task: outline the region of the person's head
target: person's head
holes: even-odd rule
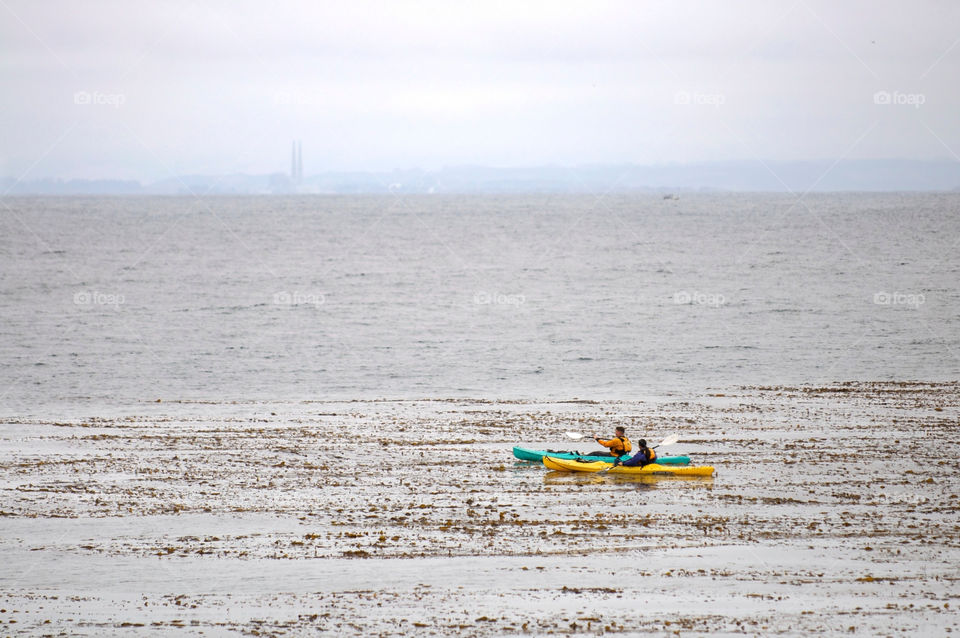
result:
[[[619,426],[615,428],[616,435],[619,436],[625,436],[625,431],[624,427],[620,426]]]
[[[640,439],[639,442],[638,441],[640,447],[646,447],[647,443],[645,439]]]

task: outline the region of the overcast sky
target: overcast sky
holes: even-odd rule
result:
[[[861,158],[960,159],[960,2],[675,2],[405,2],[62,2],[0,0],[0,176],[159,179],[175,174],[288,171],[291,140],[302,139],[305,174],[331,170],[372,170],[469,164],[508,166],[633,162],[641,164],[760,158],[767,160]]]

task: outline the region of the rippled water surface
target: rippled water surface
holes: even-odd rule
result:
[[[470,396],[525,398],[600,397],[627,398],[753,383],[816,383],[848,379],[956,379],[959,369],[960,194],[816,194],[799,201],[787,196],[718,194],[663,200],[660,196],[390,197],[43,198],[9,199],[0,220],[0,405],[16,415],[73,402],[117,404],[171,397],[216,400]]]

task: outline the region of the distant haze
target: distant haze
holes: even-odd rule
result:
[[[756,2],[467,3],[46,2],[4,0],[0,5],[0,174],[9,192],[17,180],[108,179],[155,183],[185,175],[288,174],[292,141],[302,141],[304,175],[420,169],[435,172],[450,166],[701,165],[720,162],[751,162],[779,186],[793,178],[779,176],[776,162],[809,161],[829,172],[838,160],[924,160],[943,166],[960,161],[960,87],[960,3]],[[795,185],[802,191],[823,172],[816,170]],[[917,178],[922,181],[925,164],[911,163]]]

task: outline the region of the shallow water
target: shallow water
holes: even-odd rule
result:
[[[955,384],[856,383],[826,387],[733,388],[710,395],[593,402],[445,400],[145,404],[124,416],[57,420],[9,418],[0,427],[0,481],[4,516],[0,517],[1,621],[30,636],[65,631],[71,635],[155,635],[188,630],[206,635],[348,633],[463,635],[645,633],[784,635],[828,633],[939,635],[960,629],[955,610],[960,601],[960,490],[957,431],[960,426],[960,388]],[[652,441],[677,432],[682,441],[669,450],[717,468],[714,478],[636,480],[608,475],[566,475],[511,458],[513,445],[557,446],[564,430],[610,432],[617,424]]]

